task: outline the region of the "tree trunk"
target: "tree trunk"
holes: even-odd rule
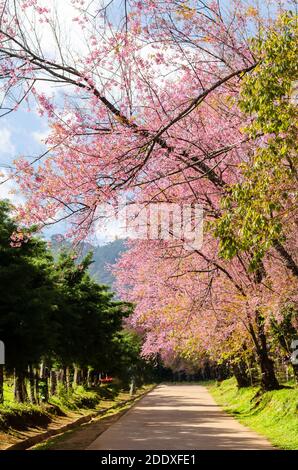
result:
[[[20,385],[20,379],[18,375],[17,374],[16,370],[14,370],[14,400],[17,402],[23,402],[22,388]]]
[[[96,371],[92,370],[91,373],[91,387],[95,387],[97,382],[97,375]]]
[[[66,366],[63,366],[62,370],[61,371],[60,378],[61,382],[65,388],[67,392],[68,388],[67,390],[67,385],[66,374],[67,376],[66,370]]]
[[[298,383],[298,364],[293,364],[292,362],[292,365],[294,376],[296,382]]]
[[[135,380],[133,376],[130,383],[130,397],[132,397],[135,393]]]
[[[29,375],[29,384],[30,396],[30,400],[32,404],[36,404],[37,403],[35,393],[36,391],[35,386],[35,382],[34,371],[32,365],[29,365],[28,369]]]
[[[65,371],[66,375],[66,383],[67,391],[71,391],[72,387],[70,377],[70,368],[67,366]]]
[[[39,373],[38,369],[35,369],[35,395],[37,403],[41,402],[40,401],[40,397],[39,384]]]
[[[1,363],[0,365],[0,403],[1,405],[4,401],[4,367]]]
[[[60,369],[58,373],[58,382],[59,382],[65,386],[66,386],[65,383],[65,369],[64,367]]]
[[[97,371],[94,375],[94,379],[93,383],[96,388],[100,383],[100,375]]]
[[[57,372],[55,370],[51,370],[50,373],[50,395],[52,396],[56,394],[57,388]]]
[[[79,367],[75,365],[74,366],[74,371],[73,382],[74,386],[78,386],[81,382],[81,372]]]
[[[262,350],[259,356],[260,365],[261,369],[261,385],[263,390],[265,391],[276,390],[280,388],[278,381],[275,374],[273,361],[269,358],[267,351],[263,350]]]
[[[90,388],[91,388],[91,384],[92,385],[91,383],[92,377],[91,371],[88,367],[87,376],[87,387]]]
[[[233,373],[236,379],[238,388],[242,388],[247,387],[251,385],[251,380],[247,372],[245,363],[242,360],[238,363],[233,365],[232,367]]]
[[[40,373],[40,378],[42,382],[42,401],[47,402],[48,402],[49,398],[49,394],[48,377],[48,371],[46,366],[44,362],[42,364],[41,362]]]
[[[264,391],[276,390],[280,388],[278,381],[275,374],[274,365],[268,354],[266,336],[264,326],[264,320],[262,316],[258,310],[255,313],[256,324],[257,332],[255,332],[252,324],[249,324],[249,330],[255,345],[257,356],[258,363],[261,369],[261,386]]]
[[[26,387],[25,382],[25,375],[23,371],[20,371],[15,369],[14,372],[14,398],[16,402],[23,403],[27,401],[28,401],[28,396]]]
[[[22,382],[22,386],[24,401],[27,402],[29,401],[29,398],[27,390],[25,375],[24,374],[24,378]]]
[[[254,356],[247,360],[247,367],[248,373],[250,380],[250,385],[252,386],[257,384],[258,383],[258,379],[257,364],[256,356],[254,353]]]
[[[81,369],[81,382],[84,386],[88,383],[87,382],[88,369],[85,367]]]
[[[257,329],[258,345],[257,352],[259,360],[261,371],[261,385],[263,390],[266,391],[275,390],[280,388],[278,381],[276,377],[274,368],[274,364],[268,354],[267,343],[264,325],[264,320],[261,314],[257,310],[256,315],[256,321]]]
[[[285,263],[286,267],[291,271],[293,275],[298,276],[298,267],[293,257],[286,249],[278,240],[275,240],[273,244],[273,245],[275,249],[279,254]]]

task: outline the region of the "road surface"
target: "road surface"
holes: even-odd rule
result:
[[[213,399],[205,387],[198,385],[160,385],[143,398],[123,416],[102,434],[89,446],[87,450],[222,450],[269,450],[273,448],[267,440],[239,423],[235,419],[223,412]]]

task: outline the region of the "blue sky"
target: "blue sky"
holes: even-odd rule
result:
[[[7,176],[14,165],[13,161],[19,157],[26,158],[30,161],[42,153],[46,148],[42,141],[46,136],[48,128],[46,119],[38,116],[36,112],[29,112],[21,110],[11,113],[0,119],[0,183],[7,179]],[[7,198],[16,204],[25,200],[13,180],[8,181],[0,184],[0,199]],[[64,232],[65,228],[61,223],[60,226],[54,226],[44,232],[47,237],[58,232]]]
[[[13,161],[21,156],[29,159],[40,154],[45,147],[42,143],[42,139],[45,135],[48,129],[46,120],[41,118],[34,112],[29,112],[21,110],[11,113],[0,119],[0,170],[2,174],[0,182],[4,180],[8,171],[14,167]],[[13,200],[18,199],[19,195],[13,195],[9,194],[11,182],[0,184],[0,194],[2,198],[5,196]]]

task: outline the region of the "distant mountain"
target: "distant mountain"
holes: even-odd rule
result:
[[[106,264],[115,264],[121,255],[126,249],[125,245],[125,241],[119,239],[104,245],[95,247],[94,254],[94,263],[90,267],[90,273],[98,282],[112,286],[114,281],[114,277],[111,273],[107,268]]]
[[[90,243],[82,242],[78,247],[79,260],[86,256],[90,251],[93,252],[93,262],[89,269],[91,276],[100,283],[108,285],[112,287],[114,281],[114,277],[107,267],[108,264],[112,265],[116,263],[120,256],[126,249],[125,244],[125,240],[119,239],[102,246],[94,246]],[[70,243],[63,235],[58,234],[51,237],[51,249],[54,255],[57,256],[59,252],[64,250],[68,251],[72,251],[72,247]]]

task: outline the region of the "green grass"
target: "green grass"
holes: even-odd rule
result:
[[[81,386],[74,389],[71,393],[67,392],[63,387],[60,388],[59,393],[55,396],[51,397],[50,402],[65,411],[69,410],[92,409],[96,408],[102,399],[101,394],[97,390],[92,391],[88,390]]]
[[[14,401],[14,397],[13,384],[11,380],[9,383],[7,382],[4,383],[4,402],[6,403],[10,403]]]
[[[36,427],[46,428],[55,416],[65,416],[73,413],[81,415],[85,415],[98,410],[114,403],[116,404],[119,398],[126,393],[121,383],[116,383],[102,385],[92,389],[87,389],[82,386],[77,386],[68,392],[63,385],[58,386],[57,395],[51,397],[48,403],[43,403],[39,405],[34,405],[30,403],[15,403],[13,395],[13,389],[12,382],[7,381],[4,386],[4,404],[0,405],[0,430],[7,432],[14,430],[25,430],[29,428]]]
[[[0,430],[6,431],[11,428],[14,429],[23,430],[31,426],[46,426],[51,420],[49,411],[46,407],[42,407],[28,403],[18,403],[14,402],[14,396],[12,383],[4,383],[4,404],[0,404]]]
[[[213,384],[208,386],[209,390],[217,403],[223,407],[228,413],[233,415],[237,420],[259,433],[267,437],[273,445],[282,449],[294,450],[298,450],[298,389],[292,386],[278,390],[259,394],[259,387],[251,387],[238,389],[234,377],[223,382],[219,385]]]
[[[32,427],[46,427],[55,415],[62,416],[71,411],[85,414],[91,411],[98,410],[103,399],[112,400],[120,393],[120,386],[117,384],[109,384],[98,387],[93,390],[86,389],[82,386],[78,386],[70,392],[67,392],[63,386],[59,387],[57,395],[50,398],[49,403],[34,405],[30,403],[15,403],[13,395],[13,386],[10,382],[4,384],[4,404],[0,405],[0,430],[7,431],[10,429],[23,430]]]
[[[23,404],[16,403],[10,404],[0,405],[0,429],[6,431],[11,428],[11,429],[24,430],[30,427],[38,426],[43,427],[49,424],[51,420],[50,413],[48,408],[30,404]]]
[[[83,425],[79,425],[57,436],[55,436],[30,448],[30,450],[53,450],[57,444],[67,441],[69,437],[71,437],[74,433],[87,427],[94,424],[92,421]],[[132,407],[133,402],[125,405],[118,404],[120,405],[116,405],[114,409],[109,409],[96,419],[98,421],[104,420],[111,416],[116,415],[123,412],[123,411],[127,410]]]

